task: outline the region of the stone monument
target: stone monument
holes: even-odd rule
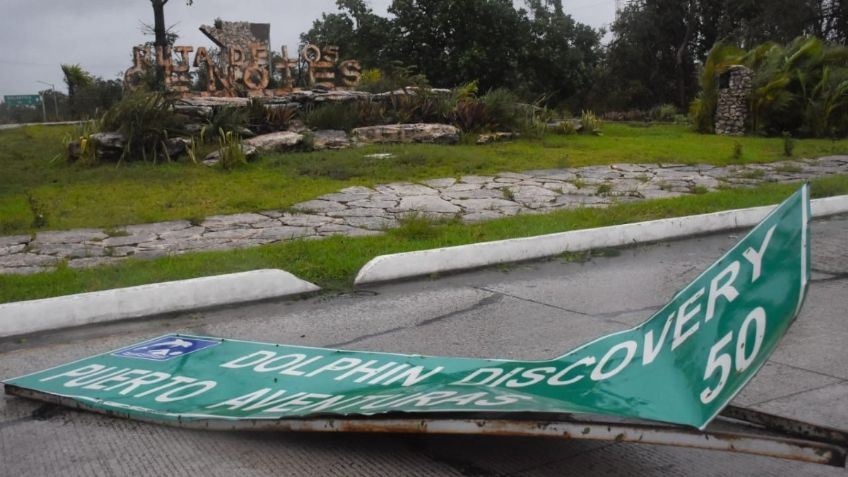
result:
[[[715,130],[718,135],[743,135],[745,131],[745,124],[747,117],[748,101],[752,88],[753,70],[741,65],[732,65],[719,75],[719,82],[717,106],[715,118]]]
[[[302,85],[312,89],[329,90],[351,88],[359,82],[362,69],[358,61],[350,59],[340,61],[338,46],[326,46],[322,48],[308,43],[300,51],[298,57],[290,58],[287,47],[282,46],[282,54],[277,62],[272,62],[270,42],[270,25],[245,22],[227,22],[217,19],[212,26],[204,25],[199,29],[220,48],[220,57],[213,55],[204,47],[194,48],[190,46],[157,47],[153,53],[148,46],[141,45],[133,49],[133,66],[124,73],[124,84],[126,89],[133,90],[141,86],[154,65],[164,69],[164,81],[166,89],[183,97],[202,96],[231,97],[239,96],[262,97],[286,96],[296,91],[295,77],[304,78]],[[192,80],[191,67],[205,70],[207,80],[207,91],[195,92],[191,90]],[[281,88],[269,89],[271,75],[276,69],[282,78]]]

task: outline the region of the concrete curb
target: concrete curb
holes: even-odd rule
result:
[[[707,233],[754,226],[762,220],[776,205],[698,215],[538,236],[387,255],[376,257],[362,267],[355,280],[355,285],[375,283],[409,278],[437,273],[454,272],[499,264],[524,261],[554,256],[564,253],[666,240]],[[848,212],[848,196],[838,196],[811,201],[813,217],[820,217]]]
[[[296,295],[321,290],[316,286],[282,270],[268,269],[154,284],[44,299],[0,304],[0,338],[62,328],[102,323],[140,317]]]

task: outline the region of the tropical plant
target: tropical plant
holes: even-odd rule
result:
[[[240,136],[232,131],[226,131],[220,128],[219,133],[219,147],[218,151],[220,160],[219,164],[226,170],[230,170],[247,163],[247,158],[242,145],[242,141]]]
[[[202,132],[205,137],[212,138],[216,132],[222,130],[226,132],[232,132],[241,133],[242,129],[248,124],[249,109],[232,106],[216,107],[207,121],[207,124],[203,127]]]
[[[308,107],[305,112],[304,117],[304,122],[309,128],[318,130],[327,129],[343,130],[349,131],[362,125],[359,120],[360,116],[356,110],[356,104],[352,102],[346,103],[333,103],[317,106]]]
[[[821,137],[845,134],[848,130],[848,47],[828,44],[815,37],[799,37],[786,46],[770,43],[764,43],[744,53],[737,48],[719,44],[711,51],[701,76],[702,91],[690,107],[690,116],[697,131],[712,132],[718,96],[717,77],[731,64],[743,64],[754,71],[748,107],[750,131],[770,135],[779,135],[785,132],[798,135]]]
[[[735,46],[718,43],[713,48],[708,55],[704,65],[700,80],[701,91],[690,105],[690,116],[694,129],[703,133],[709,133],[714,132],[715,115],[718,99],[718,76],[730,66],[739,63],[744,54],[743,50]]]
[[[94,82],[94,78],[78,64],[71,65],[69,64],[61,64],[60,66],[64,75],[64,80],[68,88],[68,93],[71,117],[77,118],[76,94],[79,88],[90,86]]]
[[[591,111],[587,111],[583,110],[581,114],[581,118],[580,120],[581,126],[581,130],[580,132],[584,134],[601,135],[602,121]]]
[[[126,141],[121,160],[134,160],[138,159],[151,160],[155,163],[160,158],[169,159],[167,141],[169,137],[182,131],[184,126],[182,118],[175,113],[172,102],[159,93],[136,92],[127,95],[119,102],[106,111],[100,120],[99,129],[103,131],[119,132],[123,135]]]

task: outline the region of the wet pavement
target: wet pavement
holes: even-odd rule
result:
[[[110,350],[170,331],[300,345],[435,355],[532,359],[551,358],[599,336],[633,326],[647,318],[735,242],[741,231],[612,251],[590,258],[573,256],[427,280],[388,285],[341,294],[321,295],[298,301],[282,301],[52,333],[0,343],[0,380]],[[493,437],[264,433],[260,434],[189,431],[121,420],[6,396],[0,397],[0,475],[254,475],[387,475],[526,476],[581,475],[767,475],[845,476],[845,470],[768,458],[671,447],[617,443]],[[848,430],[848,252],[848,217],[838,217],[813,223],[813,280],[803,312],[763,370],[735,400],[735,404]]]

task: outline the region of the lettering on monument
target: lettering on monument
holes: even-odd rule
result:
[[[302,78],[303,85],[310,88],[332,89],[353,87],[358,83],[362,73],[362,67],[358,61],[352,59],[340,60],[339,47],[334,45],[320,47],[312,44],[306,44],[295,58],[290,57],[287,46],[282,46],[281,55],[273,59],[269,45],[270,25],[241,22],[226,22],[216,21],[215,27],[204,26],[200,28],[220,49],[220,55],[213,55],[206,47],[177,46],[164,48],[141,45],[133,48],[133,65],[124,73],[124,86],[129,90],[139,89],[155,65],[163,69],[165,86],[167,91],[185,96],[197,95],[206,96],[238,96],[241,89],[249,96],[283,96],[295,91],[298,78]],[[192,92],[192,68],[196,69],[195,74],[204,73],[207,80],[206,92]],[[279,88],[269,89],[272,71],[279,72],[281,79]]]

